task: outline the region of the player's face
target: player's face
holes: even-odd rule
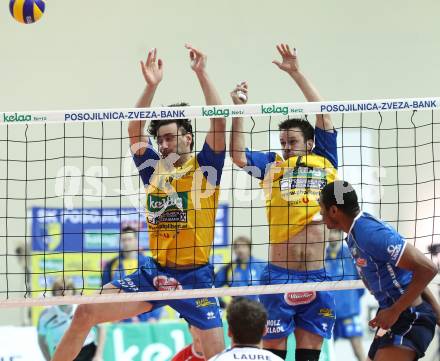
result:
[[[157,136],[157,140],[159,151],[163,158],[165,158],[169,155],[174,153],[179,155],[184,154],[190,152],[191,136],[190,134],[184,132],[184,129],[178,129],[176,122],[165,125],[159,127]]]
[[[234,245],[233,249],[237,259],[240,261],[245,262],[247,262],[250,256],[250,247],[248,244],[244,243],[238,243]]]
[[[322,217],[324,222],[326,225],[328,229],[340,229],[337,214],[338,211],[336,206],[332,206],[328,209],[326,209],[325,205],[320,201],[319,200],[320,206],[320,213]]]
[[[310,141],[306,142],[302,132],[299,128],[290,128],[289,130],[280,130],[280,141],[284,160],[294,156],[299,156],[304,155],[311,151],[314,142]]]
[[[137,251],[138,249],[138,243],[136,235],[132,232],[126,232],[121,235],[121,247],[122,251],[128,252],[133,251]]]

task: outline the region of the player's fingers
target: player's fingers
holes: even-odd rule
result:
[[[286,44],[286,47],[287,51],[290,56],[294,56],[295,54],[296,53],[292,52],[288,44]]]
[[[281,56],[285,56],[284,55],[283,51],[280,45],[276,45],[276,47],[278,51]]]
[[[286,55],[288,54],[287,48],[286,50],[286,44],[282,43],[284,44],[281,44],[281,48],[285,56]]]
[[[158,67],[161,71],[163,68],[163,63],[162,59],[159,58],[158,61]]]
[[[281,62],[280,62],[276,60],[272,61],[272,63],[276,65],[280,68],[281,66]]]
[[[152,55],[152,62],[155,62],[156,61],[157,53],[157,48],[153,48]]]
[[[151,62],[152,57],[152,53],[151,48],[148,52],[147,59],[145,63],[145,65],[149,65]]]

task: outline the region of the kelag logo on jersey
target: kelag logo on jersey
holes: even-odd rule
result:
[[[187,222],[188,194],[187,192],[175,192],[172,194],[163,196],[151,194],[148,195],[147,204],[148,213],[147,218],[148,222],[152,224],[157,224],[161,222]]]
[[[285,172],[280,182],[280,190],[284,199],[285,199],[296,204],[302,203],[307,204],[311,201],[315,201],[319,198],[320,192],[327,183],[326,177],[327,175],[326,171],[322,169],[309,167],[298,167],[296,168]]]

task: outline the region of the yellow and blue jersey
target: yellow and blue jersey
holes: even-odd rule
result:
[[[144,184],[146,193],[146,218],[149,232],[150,250],[154,259],[162,266],[169,264],[180,266],[199,266],[208,263],[214,236],[216,211],[218,206],[219,187],[225,156],[225,151],[216,153],[205,143],[202,150],[195,156],[190,157],[182,166],[175,167],[166,160],[159,157],[150,144],[142,156],[133,156],[134,160]]]
[[[319,212],[319,199],[321,191],[325,185],[334,181],[337,176],[338,159],[337,154],[337,131],[329,132],[315,128],[315,146],[311,153],[303,156],[294,156],[284,160],[277,154],[273,152],[262,152],[246,150],[247,164],[247,170],[251,175],[261,180],[260,185],[264,190],[266,201],[266,212],[270,230],[270,242],[279,243],[285,242],[303,230],[305,226],[313,221],[321,219]]]
[[[114,258],[105,264],[103,272],[102,280],[102,284],[104,285],[118,279],[122,279],[131,274],[137,271],[145,262],[147,258],[142,253],[138,253],[138,257],[135,259],[130,259],[124,258],[122,252],[119,256]]]

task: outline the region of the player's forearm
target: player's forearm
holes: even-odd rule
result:
[[[243,129],[243,118],[232,118],[232,126],[230,136],[230,155],[233,161],[237,166],[242,167],[246,166],[247,163],[245,153],[245,139]]]
[[[218,105],[222,104],[221,99],[218,93],[208,75],[205,71],[203,71],[196,73],[196,74],[200,84],[203,94],[204,94],[205,100],[206,105]]]
[[[146,120],[133,120],[129,122],[128,129],[130,140],[131,146],[142,142],[146,142],[149,140],[145,136],[145,128]],[[136,104],[136,108],[147,108],[151,106],[157,86],[153,86],[147,85],[141,95]],[[142,149],[145,146],[141,146]]]
[[[417,298],[422,295],[430,281],[435,277],[436,271],[432,268],[421,266],[413,271],[413,277],[411,282],[405,292],[395,303],[392,307],[398,312],[400,313],[410,307]]]
[[[319,102],[323,101],[323,99],[316,88],[313,85],[299,70],[295,72],[289,74],[293,79],[302,92],[304,96],[308,102]],[[330,131],[333,130],[333,125],[330,116],[327,114],[318,114],[316,117],[316,127],[321,129]]]

